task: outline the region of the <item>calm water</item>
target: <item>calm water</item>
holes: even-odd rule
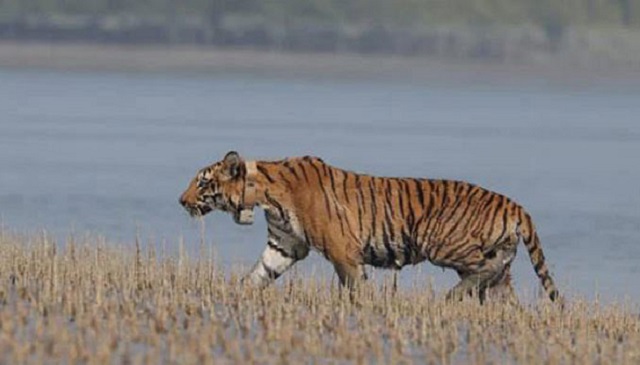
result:
[[[45,228],[62,240],[66,235],[89,232],[106,236],[112,242],[132,242],[137,230],[145,239],[175,247],[182,236],[191,250],[198,245],[199,225],[186,217],[176,200],[197,168],[220,158],[232,148],[253,159],[314,154],[337,166],[375,174],[452,178],[472,181],[515,198],[529,209],[537,223],[550,267],[561,288],[591,299],[597,291],[604,300],[629,298],[640,303],[640,169],[640,90],[606,88],[583,90],[530,86],[494,88],[476,85],[450,87],[355,81],[284,80],[233,75],[203,76],[28,72],[0,71],[0,213],[4,226],[14,231],[32,233]],[[229,217],[217,214],[206,221],[207,242],[214,244],[223,262],[251,264],[264,247],[266,233],[263,218],[251,227],[237,227]],[[520,292],[534,293],[537,283],[524,249],[520,250],[514,270]],[[433,276],[435,285],[442,290],[455,282],[455,275],[424,264],[401,275],[402,279]],[[317,258],[301,264],[329,270],[329,265]]]

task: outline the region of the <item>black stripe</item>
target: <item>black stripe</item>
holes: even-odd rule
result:
[[[342,234],[345,235],[345,230],[344,225],[345,221],[344,216],[344,205],[343,205],[339,203],[336,191],[334,189],[334,195],[332,199],[331,198],[331,203],[332,205],[338,220],[340,224]]]
[[[529,255],[532,256],[536,255],[537,252],[540,251],[540,246],[536,245],[532,245],[529,251]]]
[[[390,213],[389,215],[389,210],[385,208],[385,212],[384,210],[385,215],[384,220],[385,218],[385,223],[387,226],[388,227],[391,241],[395,241],[395,235],[394,231],[392,215]]]
[[[229,197],[226,201],[227,205],[231,206],[232,210],[236,211],[238,210],[240,205],[239,202],[234,202],[232,199],[232,197]]]
[[[406,195],[409,200],[409,204],[411,204],[411,199],[410,201],[411,194],[409,185],[406,179],[402,179],[400,180],[405,191]]]
[[[261,165],[257,165],[257,169],[260,173],[264,175],[270,183],[274,183],[275,181],[268,173],[266,169],[262,166]]]
[[[448,237],[443,233],[448,223],[454,218],[459,207],[462,202],[465,201],[463,194],[463,192],[466,184],[455,182],[453,182],[454,186],[454,200],[453,204],[450,209],[450,214],[443,220],[444,213],[448,210],[445,206],[440,213],[436,220],[441,225],[438,227],[434,227],[434,230],[443,238]]]
[[[476,220],[472,219],[474,218],[478,219],[477,214],[486,203],[482,203],[482,200],[488,195],[492,194],[490,191],[479,188],[477,190],[481,192],[481,196],[477,198],[479,203],[475,204],[473,212],[469,214],[469,218],[464,226],[461,230],[461,231],[466,233],[469,232],[470,227]],[[471,206],[472,203],[473,205],[473,200],[469,200]]]
[[[447,233],[445,236],[448,236],[452,234],[457,228],[464,219],[466,216],[469,210],[473,204],[473,197],[476,195],[479,190],[477,189],[473,191],[472,190],[471,194],[466,197],[467,205],[464,210],[462,214],[453,225],[451,229]]]
[[[444,245],[442,243],[435,245],[427,246],[427,255],[429,260],[433,262],[439,262],[438,256],[439,252],[439,250],[443,248]]]
[[[330,219],[332,216],[329,199],[328,194],[324,187],[323,181],[322,180],[322,176],[319,169],[315,164],[311,163],[311,167],[315,170],[318,176],[318,182],[321,188],[323,195],[327,212],[329,216]]]
[[[416,220],[415,216],[415,212],[412,201],[413,200],[411,195],[410,188],[408,181],[404,179],[399,180],[402,182],[406,196],[408,204],[409,211],[409,215],[407,218],[408,226],[408,230],[409,228],[410,232],[414,230],[415,228],[414,226],[416,222],[414,221]]]
[[[442,197],[442,202],[439,209],[436,219],[433,220],[435,224],[440,223],[440,220],[444,214],[446,212],[449,200],[448,190],[448,186],[450,182],[447,179],[440,184],[443,188]]]
[[[299,180],[299,177],[295,169],[290,163],[291,162],[287,161],[283,163],[285,164],[284,165],[297,180]]]
[[[263,262],[261,262],[262,265],[269,278],[273,280],[277,279],[282,274],[269,267]]]
[[[539,259],[534,266],[534,269],[537,274],[544,266],[545,265],[544,258],[541,254],[539,257]]]
[[[386,206],[390,209],[392,217],[393,216],[395,216],[393,206],[392,194],[391,193],[390,179],[385,179],[384,181]]]
[[[288,217],[285,219],[281,219],[272,215],[267,212],[266,217],[267,222],[269,227],[274,227],[285,234],[290,234],[294,233],[293,228],[289,222]],[[275,234],[278,232],[274,232],[273,236],[279,238],[283,237],[279,234]]]
[[[347,204],[350,204],[350,200],[348,192],[347,185],[349,174],[344,171],[340,171],[343,175],[343,193],[344,193]]]
[[[311,246],[313,244],[309,237],[309,236],[306,229],[305,230],[303,226],[303,232],[305,239],[305,243],[309,246]]]
[[[323,171],[324,176],[328,176],[330,174],[327,171],[328,169],[326,164],[321,163],[321,164]]]
[[[372,233],[375,237],[376,233],[376,211],[377,213],[375,194],[375,185],[374,178],[370,176],[369,188],[371,196],[371,208],[372,214],[371,212],[372,218]]]
[[[289,190],[291,190],[293,189],[293,185],[292,185],[291,181],[290,181],[286,178],[284,173],[281,171],[279,171],[279,175],[282,181],[283,180],[287,186]]]
[[[507,208],[504,210],[503,221],[503,228],[501,233],[498,239],[498,241],[501,241],[505,235],[507,231],[509,218],[509,212],[512,206],[511,204],[508,204]]]
[[[379,257],[376,250],[372,246],[369,238],[366,243],[363,249],[363,254],[367,263],[375,267],[386,267],[386,257]]]
[[[344,222],[342,221],[344,221],[343,217],[338,216],[338,219],[340,223],[341,232],[344,237],[345,235]],[[339,212],[337,212],[338,214],[339,216]]]
[[[295,256],[296,255],[291,255],[286,251],[282,248],[277,245],[277,244],[270,240],[268,240],[267,243],[268,246],[273,249],[279,253],[284,257],[298,260],[297,259]]]
[[[411,179],[414,183],[418,197],[418,201],[419,201],[421,207],[424,208],[424,195],[421,184],[420,184],[419,180],[415,179]]]
[[[418,255],[415,251],[415,246],[413,241],[409,235],[403,230],[401,233],[401,237],[402,241],[404,256],[404,261],[402,264],[404,265],[408,262],[413,262]]]
[[[333,171],[333,169],[329,169],[329,174],[331,186],[331,188],[333,192],[334,196],[338,197],[337,196],[337,194],[336,189],[334,176]],[[324,165],[323,166],[324,168]]]
[[[394,251],[391,245],[389,236],[387,232],[386,227],[384,224],[382,233],[383,235],[382,241],[383,239],[383,244],[387,252],[387,257],[388,257],[391,264],[395,263],[396,256]]]
[[[396,241],[395,224],[394,224],[396,220],[394,219],[395,217],[391,208],[391,203],[393,202],[389,202],[389,209],[385,209],[385,220],[388,228],[391,241],[394,242]]]
[[[396,180],[395,181],[398,185],[398,189],[397,187],[396,191],[398,198],[398,204],[400,208],[400,213],[401,217],[400,218],[404,220],[406,217],[404,207],[404,201],[402,187],[402,180]]]
[[[500,199],[495,209],[495,211],[490,212],[490,216],[489,220],[490,226],[488,234],[488,238],[491,239],[494,229],[495,225],[495,221],[498,216],[499,213],[505,202],[505,198],[500,196],[497,197]]]
[[[282,205],[275,199],[269,194],[268,190],[266,191],[265,192],[265,197],[268,203],[273,206],[277,209],[282,219],[287,219],[287,216],[285,211]]]
[[[529,237],[530,235],[528,242],[525,238],[524,240],[525,244],[527,244],[533,240],[534,235],[533,224],[531,219],[523,210],[523,214],[525,218],[525,225],[526,223],[528,227]]]
[[[452,182],[448,180],[444,180],[442,184],[443,188],[442,199],[443,197],[441,207],[445,207],[447,206],[449,201],[450,201],[449,190],[450,186],[449,186]]]
[[[355,180],[357,196],[358,216],[359,225],[360,237],[363,237],[363,230],[364,228],[362,220],[363,219],[364,199],[362,193],[362,188],[359,175],[355,175]]]
[[[422,241],[430,242],[433,235],[436,231],[436,226],[439,222],[439,220],[446,209],[446,181],[435,182],[435,188],[430,180],[428,182],[431,189],[429,206],[425,215],[428,219],[425,230],[422,236]],[[442,201],[439,207],[439,210],[436,209],[437,217],[431,217],[431,213],[435,207],[435,203],[437,195],[436,187],[443,187],[442,197]],[[429,236],[427,239],[427,233]]]
[[[456,255],[456,260],[460,261],[464,261],[469,255],[476,251],[481,251],[481,247],[476,244],[467,245],[464,243],[455,247],[439,258],[445,260],[450,258],[454,255]]]
[[[420,234],[420,242],[432,242],[428,240],[427,241],[427,236],[431,230],[430,226],[434,219],[429,217],[423,214],[422,219],[421,218],[418,222],[417,228],[420,228],[421,224],[424,228],[424,229],[421,236]],[[417,229],[416,234],[417,234],[421,233]]]
[[[426,180],[427,184],[429,188],[429,201],[424,214],[429,217],[431,216],[431,212],[433,209],[435,207],[438,195],[438,188],[441,184],[440,182],[432,180]]]
[[[305,165],[300,165],[302,169],[303,174],[306,182],[309,183],[310,183],[310,182],[306,169]]]
[[[447,223],[451,216],[447,217],[447,219],[443,222],[442,220],[446,213],[451,212],[451,215],[454,215],[457,208],[462,200],[461,195],[458,191],[464,189],[457,182],[453,181],[446,181],[445,184],[444,198],[442,208],[439,213],[436,220],[440,223]],[[453,189],[453,197],[450,196],[449,189],[449,184],[451,184]]]
[[[334,205],[335,213],[336,211],[337,218],[340,224],[341,232],[343,236],[345,235],[344,222],[345,221],[341,211],[338,206],[338,204],[335,199],[333,201]]]
[[[485,217],[484,211],[493,203],[494,199],[495,193],[487,191],[486,197],[489,197],[484,203],[479,204],[479,208],[474,214],[477,218],[474,226],[469,229],[472,234],[477,234],[479,230],[483,227],[485,221],[484,217]]]

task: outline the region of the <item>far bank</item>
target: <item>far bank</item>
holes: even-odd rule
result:
[[[572,62],[570,58],[559,58],[536,61],[502,62],[463,60],[451,60],[435,57],[419,57],[338,53],[320,53],[278,52],[243,49],[169,45],[113,45],[76,43],[12,42],[2,41],[0,45],[0,68],[11,69],[30,69],[62,71],[147,72],[169,72],[203,74],[238,73],[269,77],[315,78],[350,79],[390,80],[414,83],[472,84],[496,86],[529,83],[543,83],[555,86],[598,86],[604,84],[637,86],[640,82],[640,65],[590,62]]]

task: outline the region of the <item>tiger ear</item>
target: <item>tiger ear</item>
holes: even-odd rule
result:
[[[231,178],[235,178],[239,176],[241,171],[241,168],[243,161],[239,154],[235,151],[229,151],[225,156],[223,160],[224,168],[225,173]]]

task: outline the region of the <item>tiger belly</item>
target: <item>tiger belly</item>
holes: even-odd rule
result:
[[[419,249],[416,244],[408,241],[395,242],[391,241],[382,241],[372,240],[364,244],[362,253],[364,263],[375,267],[398,270],[407,265],[414,265],[425,260],[426,256]]]

